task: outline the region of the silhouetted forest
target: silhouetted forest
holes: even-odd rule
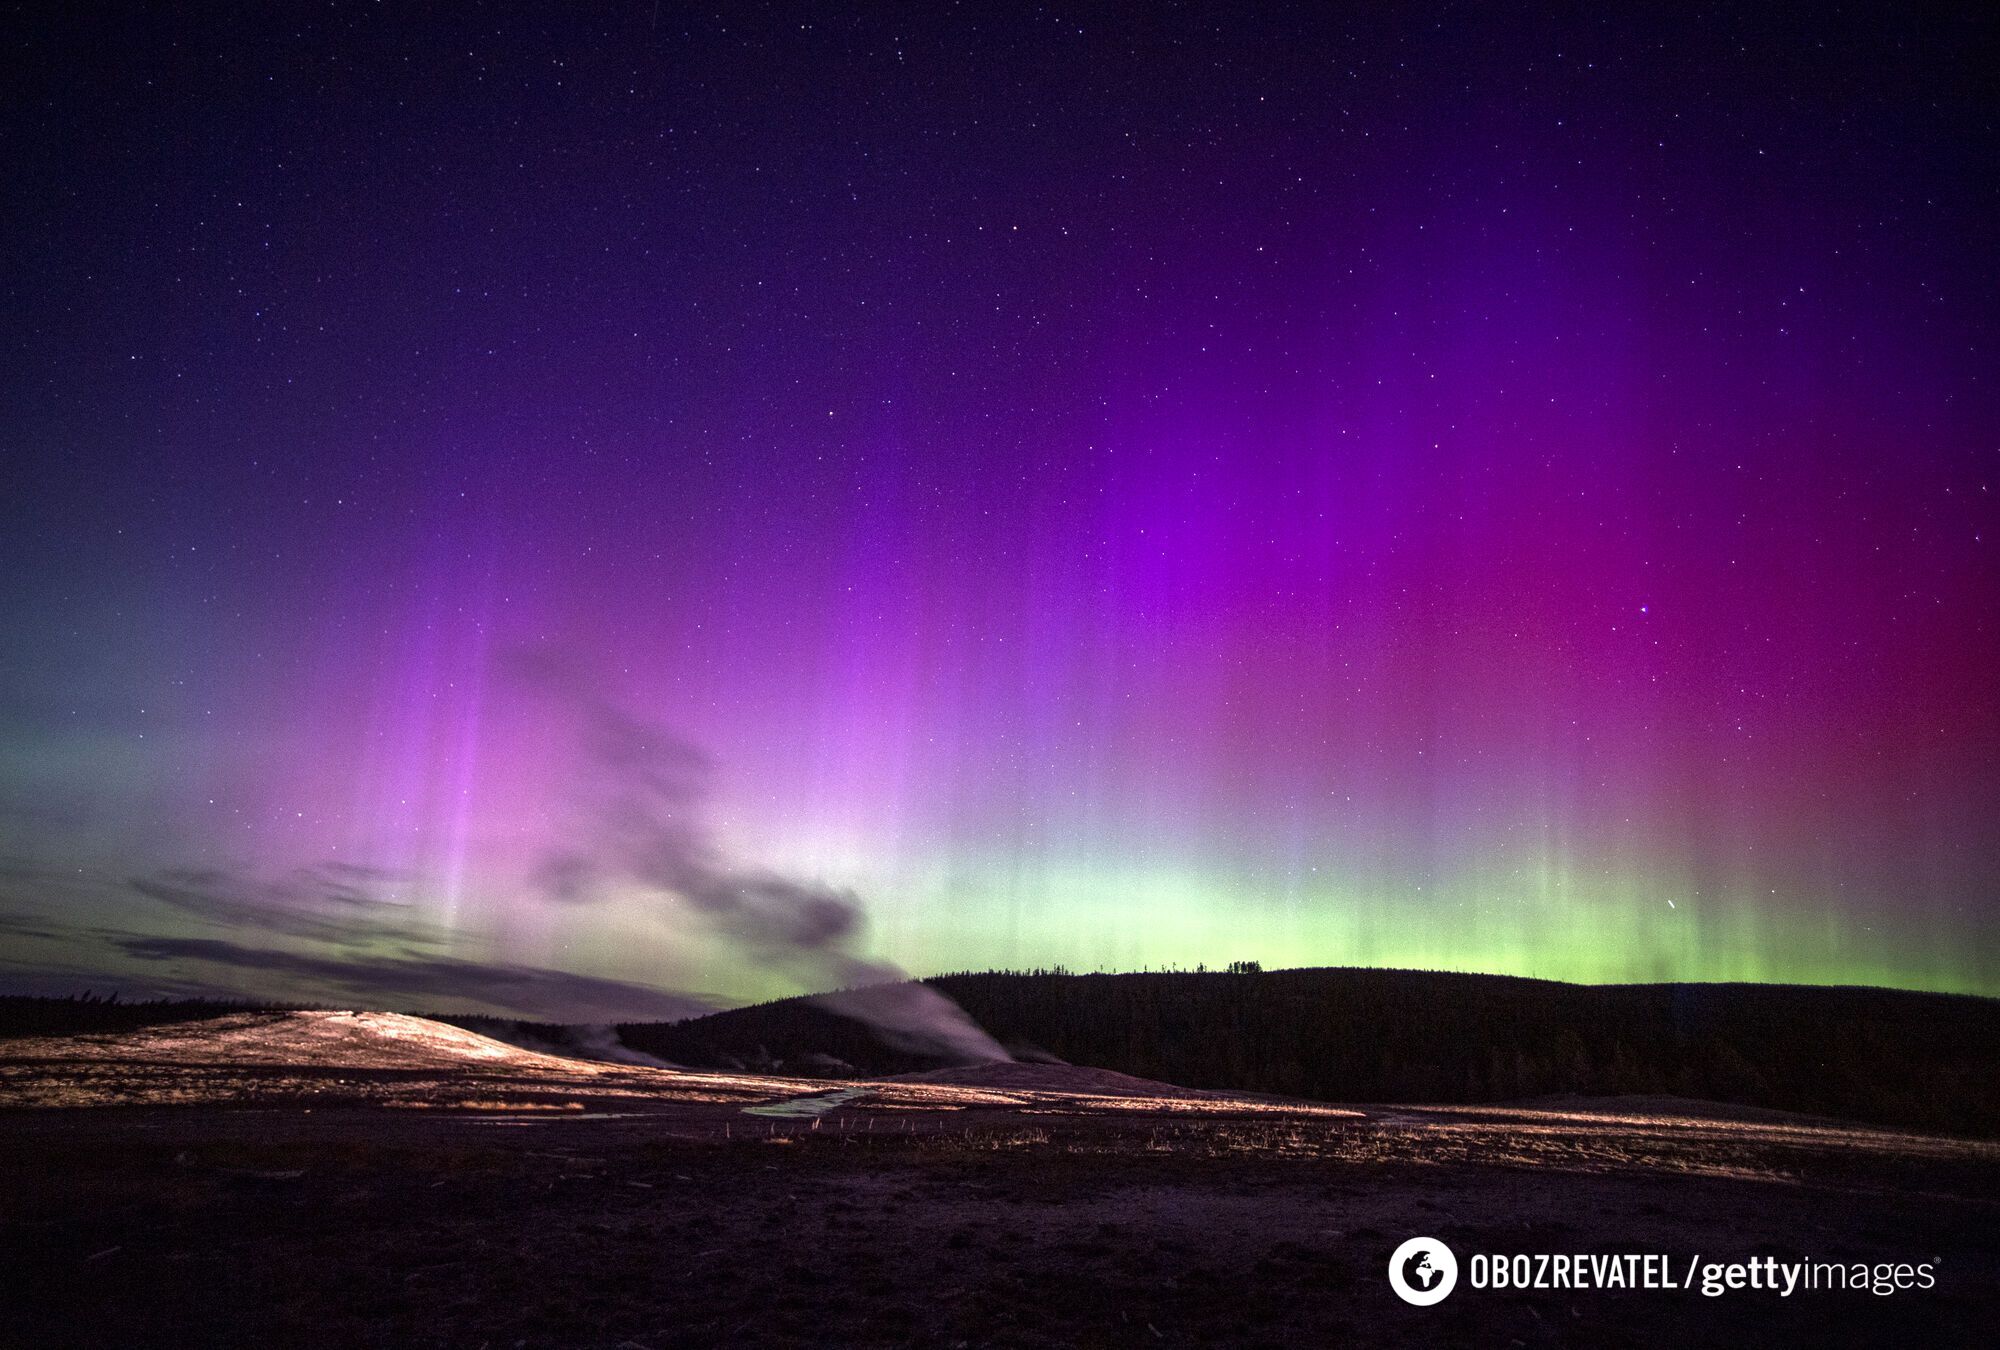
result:
[[[1226,1088],[1346,1102],[1482,1102],[1557,1094],[1665,1094],[1987,1135],[2000,1132],[2000,1000],[1893,990],[1738,984],[1586,986],[1500,976],[1353,969],[1071,975],[1061,972],[956,974],[930,980],[1011,1049],[1195,1087]],[[622,1026],[626,1045],[690,1066],[761,1066],[824,1074],[828,1055],[864,1074],[909,1071],[938,1063],[883,1046],[868,1029],[800,998],[670,1024]]]
[[[126,1031],[151,1026],[214,1018],[239,1013],[275,1010],[276,1005],[199,999],[123,1001],[117,994],[101,995],[88,993],[66,998],[0,995],[0,1037],[71,1035]]]

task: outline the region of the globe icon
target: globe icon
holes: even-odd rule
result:
[[[1434,1262],[1430,1250],[1420,1250],[1410,1255],[1404,1262],[1402,1273],[1405,1281],[1414,1289],[1429,1291],[1443,1274]]]

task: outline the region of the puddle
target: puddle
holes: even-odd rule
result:
[[[822,1094],[779,1101],[744,1108],[743,1113],[757,1116],[787,1119],[800,1119],[817,1118],[838,1107],[860,1098],[870,1095],[871,1090],[864,1088],[846,1088]]]

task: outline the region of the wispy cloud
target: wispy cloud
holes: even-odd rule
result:
[[[73,935],[72,931],[50,921],[46,916],[39,914],[5,911],[0,911],[0,933],[20,938],[30,938],[57,941],[65,940]]]
[[[408,942],[429,944],[442,941],[446,935],[417,920],[413,908],[384,894],[399,880],[391,872],[345,863],[327,863],[299,869],[276,879],[249,878],[215,868],[171,868],[132,878],[126,883],[133,893],[220,926],[237,927],[337,944],[393,937]]]
[[[321,985],[336,1001],[349,996],[372,1006],[396,1006],[418,1010],[447,1003],[480,1005],[480,1009],[551,1020],[592,1022],[674,1020],[711,1011],[713,1005],[688,995],[667,993],[635,983],[544,968],[434,956],[315,955],[246,945],[222,939],[130,935],[115,940],[122,952],[141,961],[216,966],[280,977],[290,986]]]

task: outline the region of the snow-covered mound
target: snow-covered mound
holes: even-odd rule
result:
[[[457,1069],[475,1067],[559,1069],[569,1074],[592,1071],[594,1064],[526,1050],[452,1025],[420,1017],[384,1012],[305,1011],[242,1014],[120,1033],[62,1038],[60,1042],[16,1042],[6,1057],[60,1045],[63,1058],[169,1064],[288,1067],[305,1066],[363,1069]]]

